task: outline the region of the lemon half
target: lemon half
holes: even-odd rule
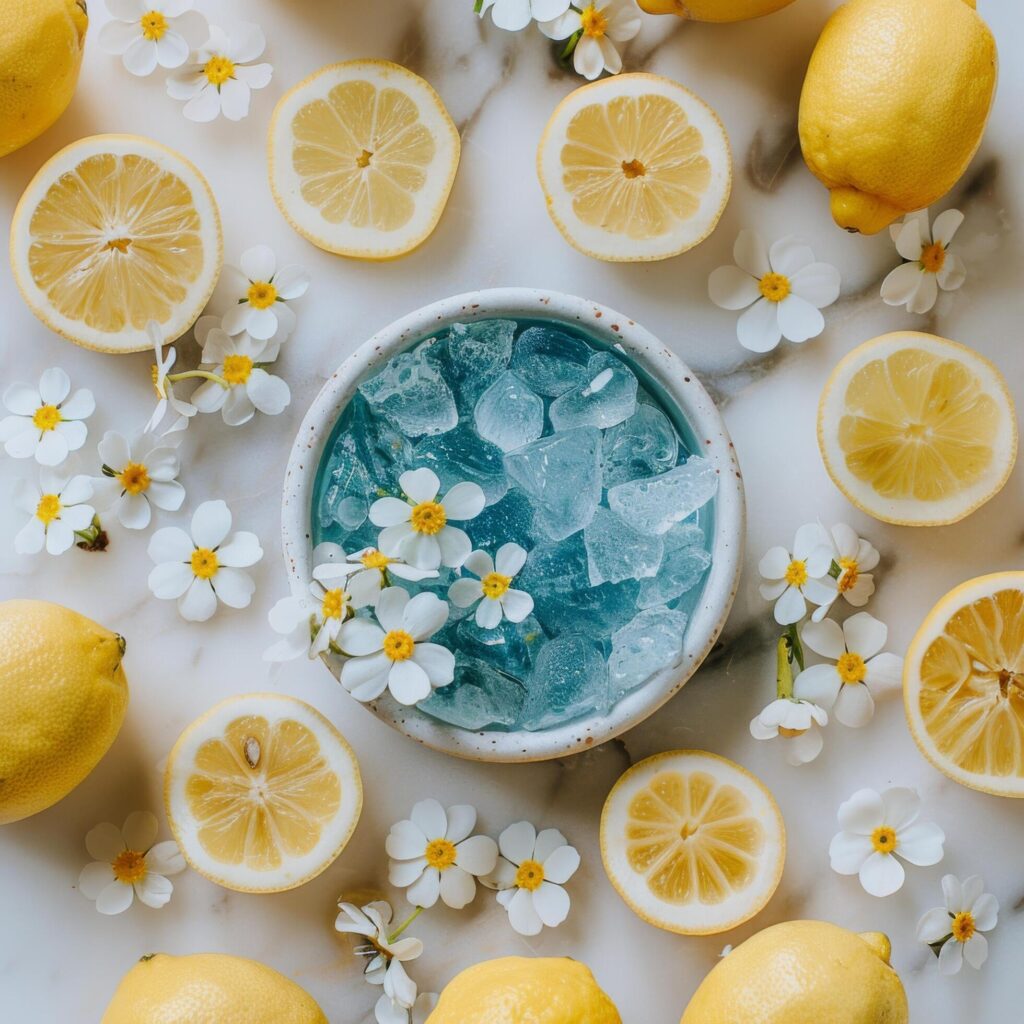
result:
[[[681,750],[661,753],[636,764],[621,776],[607,798],[601,818],[600,834],[602,858],[608,877],[627,904],[648,923],[681,934],[715,934],[743,923],[763,908],[779,886],[785,858],[785,829],[779,808],[765,785],[742,767],[717,755],[700,751]]]
[[[358,60],[325,66],[294,87],[277,103],[270,126],[268,149],[270,185],[277,204],[292,227],[320,248],[346,256],[375,260],[395,258],[415,249],[431,234],[440,219],[453,184],[460,157],[460,137],[440,97],[426,81],[400,65],[381,60]]]
[[[334,861],[353,833],[362,807],[361,779],[354,752],[333,725],[310,705],[284,695],[260,693],[228,698],[186,728],[170,753],[165,774],[165,800],[169,823],[186,859],[199,873],[228,888],[248,892],[275,892],[293,888],[315,877]]]

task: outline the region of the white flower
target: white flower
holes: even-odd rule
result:
[[[192,395],[193,403],[200,412],[211,413],[220,410],[224,423],[230,426],[242,425],[252,419],[257,410],[267,415],[278,415],[290,404],[290,389],[284,380],[270,374],[257,364],[262,361],[268,342],[258,341],[243,333],[233,338],[222,329],[214,328],[207,333],[202,355],[202,364],[214,366],[213,372],[227,382],[227,387],[214,380],[205,381]]]
[[[622,70],[622,60],[615,44],[628,41],[637,35],[641,26],[641,16],[634,0],[592,0],[578,9],[571,7],[559,16],[549,20],[543,20],[539,25],[540,31],[551,39],[562,40],[581,33],[573,51],[573,64],[576,72],[590,81],[596,79],[605,71],[615,75]]]
[[[245,331],[255,340],[266,341],[281,335],[287,338],[295,328],[296,315],[287,302],[305,295],[310,283],[308,272],[294,264],[278,269],[273,251],[267,245],[258,245],[243,252],[240,259],[241,269],[225,265],[212,302],[224,311],[220,326],[231,336]]]
[[[430,695],[432,689],[448,685],[454,679],[454,656],[451,651],[435,643],[424,642],[446,623],[448,616],[448,605],[432,593],[422,592],[412,597],[401,587],[389,587],[381,592],[375,608],[377,624],[369,618],[357,617],[344,623],[338,636],[338,645],[349,658],[341,668],[340,682],[359,701],[372,701],[388,689],[399,704],[412,705]]]
[[[937,950],[940,973],[951,975],[959,972],[965,959],[974,969],[980,969],[988,954],[988,942],[982,932],[990,931],[997,925],[999,904],[994,895],[984,892],[984,883],[979,876],[970,876],[962,882],[954,875],[948,873],[941,881],[946,906],[930,910],[922,916],[917,927],[917,939]]]
[[[192,403],[176,398],[173,383],[169,378],[170,372],[176,360],[177,352],[173,347],[168,347],[164,353],[164,341],[157,321],[148,321],[147,332],[154,345],[155,363],[151,366],[152,383],[158,399],[156,406],[143,432],[153,432],[163,421],[169,408],[178,415],[164,435],[186,429],[190,419],[198,411]]]
[[[15,458],[33,458],[42,466],[56,466],[64,462],[70,452],[78,450],[84,445],[87,435],[86,421],[94,412],[95,402],[91,391],[83,388],[71,392],[71,380],[61,368],[50,368],[41,375],[38,388],[22,383],[13,383],[4,391],[3,402],[11,414],[0,421],[0,436],[7,454]]]
[[[766,352],[775,348],[783,336],[794,343],[801,343],[820,334],[824,328],[824,319],[820,310],[836,302],[840,289],[840,274],[834,266],[816,261],[811,249],[790,236],[779,239],[768,249],[756,233],[743,229],[735,242],[733,253],[737,265],[724,266],[713,271],[708,280],[709,297],[717,306],[730,310],[747,309],[737,321],[737,336],[741,345],[754,352]]]
[[[859,537],[853,529],[844,523],[835,524],[829,532],[822,527],[822,534],[831,559],[839,568],[839,574],[836,580],[836,589],[831,600],[820,605],[811,616],[816,623],[826,616],[837,598],[841,595],[853,607],[864,607],[875,591],[874,578],[870,571],[878,565],[880,559],[879,552],[867,541]]]
[[[193,9],[193,0],[105,0],[112,19],[100,29],[98,44],[108,53],[121,56],[126,69],[136,76],[149,76],[158,66],[169,69],[178,68],[188,59],[190,51],[202,45],[208,37],[209,27],[205,17]]]
[[[890,233],[899,255],[908,261],[893,269],[885,278],[881,287],[881,297],[886,304],[894,306],[904,305],[910,313],[926,313],[934,306],[940,288],[945,291],[957,290],[966,278],[966,269],[961,258],[948,248],[964,219],[963,213],[955,209],[949,209],[938,215],[930,228],[927,209],[909,214],[901,222],[890,226]]]
[[[15,501],[18,508],[30,515],[29,522],[15,535],[14,548],[20,554],[37,554],[44,546],[50,555],[59,555],[73,547],[76,532],[87,530],[93,521],[95,510],[88,502],[93,495],[93,485],[89,476],[81,475],[70,477],[51,468],[44,468],[40,473],[40,485],[21,480],[16,484]]]
[[[95,505],[103,512],[112,508],[123,527],[130,529],[145,529],[151,522],[151,505],[167,511],[177,511],[184,502],[185,488],[176,480],[181,468],[177,450],[144,437],[131,443],[120,433],[107,431],[98,446],[103,476],[93,479]]]
[[[563,886],[579,868],[580,856],[557,829],[545,829],[538,834],[531,823],[523,821],[511,825],[502,832],[498,841],[500,856],[493,874],[482,880],[487,886],[498,889],[497,901],[507,909],[511,926],[517,933],[528,936],[539,934],[543,926],[556,927],[566,919],[570,908],[570,899]]]
[[[265,35],[257,24],[238,22],[229,34],[217,26],[210,26],[208,40],[190,56],[191,63],[167,78],[167,92],[174,99],[187,101],[183,111],[186,118],[198,122],[210,122],[222,114],[229,120],[237,121],[246,117],[249,111],[251,91],[269,85],[272,75],[272,67],[269,63],[252,64],[266,49]]]
[[[530,614],[534,606],[533,598],[524,591],[510,588],[515,576],[525,563],[527,552],[518,544],[508,543],[499,548],[494,559],[482,550],[473,551],[466,559],[463,566],[479,578],[461,578],[454,581],[449,588],[448,598],[456,607],[465,608],[479,601],[474,619],[482,629],[494,629],[499,625],[503,617],[514,623],[521,622]]]
[[[396,1007],[387,997],[382,995],[375,1007],[375,1017],[378,1024],[425,1024],[431,1013],[438,1003],[439,997],[437,993],[420,993],[416,998],[411,1008]]]
[[[804,645],[821,656],[832,659],[832,663],[812,666],[801,672],[794,682],[794,695],[799,699],[808,700],[832,712],[837,720],[848,727],[862,727],[874,717],[874,700],[893,692],[901,686],[903,658],[890,653],[879,653],[887,640],[887,625],[865,612],[860,612],[847,619],[841,627],[832,620],[808,623],[800,633]]]
[[[363,936],[369,941],[355,949],[356,955],[367,958],[363,975],[369,983],[383,986],[384,990],[379,1007],[385,1000],[397,1009],[413,1007],[417,998],[417,987],[405,970],[403,964],[419,957],[423,951],[423,943],[417,938],[398,939],[389,937],[389,928],[393,915],[391,905],[384,901],[375,901],[360,908],[351,903],[339,902],[339,912],[334,926],[339,932]]]
[[[482,19],[489,9],[496,27],[510,31],[518,31],[530,24],[531,20],[543,22],[556,18],[564,13],[569,6],[570,0],[483,0],[477,11]]]
[[[337,544],[323,543],[313,550],[314,567],[307,595],[283,597],[272,608],[268,617],[271,627],[284,638],[264,652],[264,660],[274,662],[290,660],[306,655],[311,660],[328,650],[336,641],[343,622],[357,609],[375,603],[380,591],[380,574],[378,570],[360,572],[327,581],[321,580],[324,568],[334,568],[337,559],[344,559],[344,552]]]
[[[902,887],[906,871],[898,858],[916,866],[931,866],[943,860],[944,831],[933,822],[919,822],[920,799],[915,789],[896,787],[880,793],[866,788],[857,791],[839,807],[838,820],[842,831],[833,837],[829,850],[832,869],[842,875],[858,875],[862,886],[869,894],[879,897],[891,895]]]
[[[119,914],[131,906],[136,895],[144,905],[157,909],[170,901],[173,885],[167,876],[178,874],[185,869],[186,863],[174,839],[156,843],[158,824],[156,817],[150,812],[136,812],[129,815],[121,829],[109,822],[98,825],[89,832],[85,839],[86,848],[94,860],[81,871],[78,882],[79,891],[89,899],[95,901],[97,912],[108,915]]]
[[[390,575],[412,582],[420,582],[426,579],[433,579],[439,576],[437,569],[421,569],[408,565],[396,556],[387,556],[375,547],[367,547],[347,555],[336,545],[322,545],[326,553],[325,565],[320,569],[318,578],[325,584],[352,577],[351,586],[357,586],[356,579],[365,579],[367,584],[375,586],[378,594],[382,586],[388,585]]]
[[[463,564],[471,551],[471,543],[465,531],[448,525],[448,520],[465,521],[475,518],[483,509],[486,500],[480,486],[472,482],[461,482],[454,485],[440,501],[436,500],[440,485],[438,476],[430,469],[422,468],[404,472],[398,480],[407,501],[392,497],[379,498],[369,509],[369,519],[375,525],[383,528],[378,541],[378,548],[388,556],[398,555],[408,565],[421,569],[436,569],[441,565],[457,568]]]
[[[759,563],[759,573],[767,582],[760,584],[760,593],[765,600],[775,601],[774,616],[779,625],[789,625],[800,621],[806,613],[808,600],[814,605],[831,604],[835,597],[836,583],[828,574],[831,566],[831,554],[822,542],[823,527],[816,523],[802,525],[796,532],[792,554],[780,545],[769,549]]]
[[[386,840],[386,850],[389,856],[389,880],[394,887],[407,889],[406,898],[413,906],[427,908],[434,906],[439,898],[452,909],[461,909],[474,899],[476,892],[476,876],[486,876],[495,870],[498,854],[497,844],[488,836],[470,834],[476,825],[477,811],[470,805],[455,805],[445,810],[437,800],[427,799],[414,805],[409,819],[400,821],[391,827]]]
[[[749,723],[752,737],[759,740],[768,740],[780,737],[786,740],[786,760],[792,765],[796,766],[811,762],[817,757],[823,746],[823,738],[819,728],[828,725],[828,714],[824,709],[808,701],[780,698],[771,702]]]
[[[231,534],[232,514],[223,500],[212,500],[199,505],[192,517],[190,534],[177,527],[162,528],[152,535],[148,549],[149,556],[156,565],[149,575],[148,585],[157,598],[178,601],[179,614],[188,621],[206,621],[216,612],[218,600],[234,609],[249,606],[255,586],[251,576],[241,570],[260,561],[264,553],[254,533],[241,531]]]

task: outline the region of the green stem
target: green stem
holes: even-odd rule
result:
[[[92,552],[101,552],[107,549],[109,541],[108,536],[102,525],[98,516],[94,515],[92,522],[85,530],[75,531],[75,535],[81,539],[75,543],[79,549]]]
[[[785,636],[788,642],[790,649],[790,661],[795,660],[801,671],[805,669],[805,661],[804,652],[796,624],[795,623],[788,626]]]
[[[230,386],[227,380],[209,371],[197,370],[193,370],[174,374],[167,375],[166,379],[174,383],[182,380],[199,378],[215,382],[226,388]]]
[[[777,647],[777,699],[792,699],[793,693],[793,678],[790,659],[790,648],[787,635],[779,636]]]
[[[483,0],[475,0],[474,7],[474,13],[480,14],[482,10],[483,4]]]
[[[395,942],[408,927],[415,921],[425,908],[421,907],[416,907],[412,914],[393,932],[388,937],[388,944]]]
[[[582,35],[582,30],[578,30],[568,39],[565,46],[560,55],[560,60],[565,61],[574,51]]]
[[[832,560],[829,570],[829,574],[832,578],[837,579],[842,575],[843,569],[835,560]]]

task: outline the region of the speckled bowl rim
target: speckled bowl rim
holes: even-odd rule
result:
[[[388,694],[366,706],[382,720],[418,743],[458,757],[491,762],[529,762],[561,757],[591,748],[618,735],[648,718],[685,685],[710,651],[724,625],[735,596],[741,567],[745,529],[745,506],[741,475],[735,451],[719,411],[697,378],[680,358],[635,321],[592,301],[555,292],[526,288],[498,288],[452,296],[421,308],[385,327],[348,357],[326,383],[303,419],[289,458],[283,488],[282,526],[284,555],[292,594],[307,595],[312,548],[310,511],[318,465],[336,421],[362,380],[396,353],[454,323],[497,317],[561,320],[579,327],[611,345],[621,345],[677,403],[702,449],[699,453],[715,466],[721,479],[715,501],[711,568],[698,604],[692,613],[681,655],[675,662],[618,702],[607,715],[594,715],[540,732],[465,731],[396,703]],[[324,661],[336,676],[339,666],[336,658]]]

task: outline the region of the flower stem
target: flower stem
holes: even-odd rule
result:
[[[408,927],[415,921],[425,908],[421,907],[416,907],[412,914],[393,932],[388,937],[389,944],[395,942]]]
[[[230,386],[226,379],[209,371],[205,371],[196,369],[198,370],[186,371],[180,373],[167,375],[166,379],[174,383],[187,379],[201,378],[207,380],[218,383],[226,389]]]
[[[483,4],[483,0],[475,0],[474,7],[474,13],[480,14],[482,10]]]
[[[578,30],[566,41],[566,45],[559,55],[559,59],[564,62],[573,54],[582,35],[582,30]]]
[[[789,626],[785,635],[790,648],[789,659],[791,663],[795,660],[801,671],[805,668],[804,653],[796,623]]]
[[[777,699],[792,699],[793,691],[793,679],[790,661],[790,650],[789,641],[787,635],[781,635],[777,644]]]

